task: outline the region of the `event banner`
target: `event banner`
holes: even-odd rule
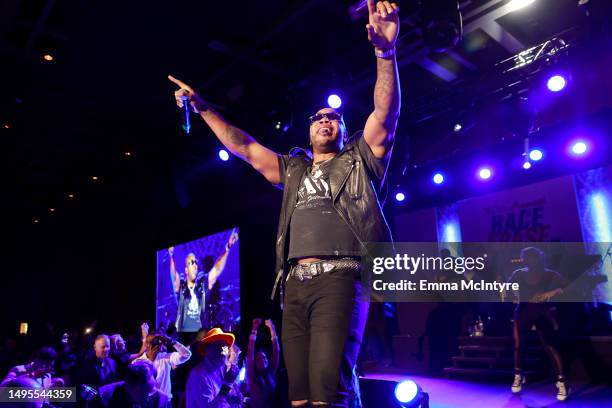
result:
[[[534,303],[612,301],[612,297],[604,291],[596,290],[608,280],[602,268],[604,262],[612,261],[600,255],[586,254],[584,243],[538,243],[431,243],[381,243],[369,244],[362,272],[363,291],[374,301],[391,302],[527,302]],[[610,248],[611,243],[602,243]]]
[[[581,230],[572,177],[566,176],[521,187],[463,200],[458,203],[458,209],[463,241],[472,242],[533,242],[556,241],[575,242],[583,240]]]

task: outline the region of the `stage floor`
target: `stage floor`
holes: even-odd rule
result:
[[[512,395],[509,384],[493,383],[404,375],[392,373],[369,373],[364,376],[367,378],[396,381],[409,378],[421,386],[423,390],[429,393],[431,408],[523,408],[542,408],[546,407],[583,408],[612,407],[612,387],[601,385],[592,385],[572,384],[572,393],[569,399],[563,403],[556,400],[556,386],[550,382],[541,382],[526,384],[521,394],[516,396]]]

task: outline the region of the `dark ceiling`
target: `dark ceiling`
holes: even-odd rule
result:
[[[126,251],[125,245],[138,241],[139,254],[231,225],[259,208],[275,209],[277,193],[236,158],[222,164],[215,156],[220,144],[203,124],[198,122],[188,137],[180,131],[180,114],[172,100],[173,85],[165,79],[169,73],[193,85],[226,116],[280,153],[306,142],[306,117],[323,104],[329,90],[337,90],[344,98],[348,129],[357,131],[371,109],[375,62],[365,34],[365,15],[354,19],[348,11],[355,1],[333,1],[127,2],[51,0],[4,0],[0,5],[0,52],[2,65],[0,115],[10,188],[4,202],[7,224],[16,231],[16,254],[35,254],[37,269],[49,262],[56,267],[66,261],[74,271],[78,262],[96,263],[96,269],[112,268],[113,253]],[[460,2],[464,31],[462,41],[448,52],[432,53],[422,39],[419,22],[422,15],[419,1],[400,1],[402,25],[398,48],[403,104],[398,140],[389,176],[395,184],[407,170],[491,142],[491,137],[475,131],[458,144],[445,143],[460,112],[488,103],[481,95],[502,99],[498,91],[517,81],[495,65],[521,51],[561,34],[581,45],[592,32],[592,21],[609,12],[607,1],[590,1],[596,13],[588,17],[575,0],[538,0],[527,8],[511,13],[509,0],[469,0]],[[517,130],[501,126],[492,142],[516,135]],[[259,221],[271,223],[264,231],[272,238],[276,215],[271,211]],[[128,272],[139,266],[135,255],[121,269]],[[275,129],[277,121],[291,125],[286,133]],[[69,261],[59,255],[71,245]],[[432,152],[430,145],[447,146]],[[54,56],[52,61],[43,60],[45,53]]]

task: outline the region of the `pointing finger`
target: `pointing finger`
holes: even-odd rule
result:
[[[181,81],[177,79],[170,75],[168,75],[168,79],[180,87],[188,90],[192,90],[191,89],[188,85]]]

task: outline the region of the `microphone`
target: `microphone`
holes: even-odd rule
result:
[[[181,96],[181,99],[183,103],[183,110],[184,114],[183,119],[183,124],[182,126],[186,134],[190,134],[190,109],[189,98],[186,96]]]

